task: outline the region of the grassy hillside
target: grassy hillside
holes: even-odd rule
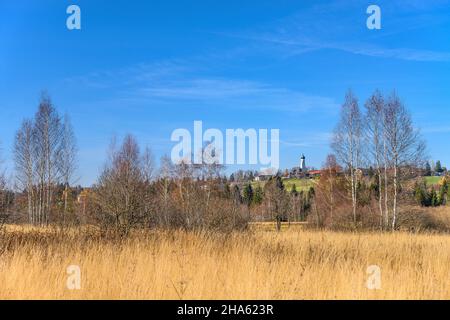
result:
[[[428,185],[437,185],[442,178],[443,177],[435,176],[429,176],[425,177],[425,180]]]
[[[292,188],[294,184],[295,184],[297,191],[308,191],[310,187],[314,187],[316,179],[306,179],[290,178],[288,179],[283,179],[283,183],[287,191],[291,191]],[[442,178],[443,177],[433,176],[426,176],[424,178],[427,184],[431,186],[431,185],[435,185],[439,184],[439,183]],[[252,183],[252,187],[255,188],[259,185],[263,188],[266,182],[267,181],[253,181]]]
[[[291,191],[294,184],[295,184],[297,192],[304,191],[308,191],[310,187],[314,186],[314,180],[312,179],[308,179],[288,178],[290,179],[285,179],[284,178],[283,183],[287,191]],[[253,181],[252,184],[253,189],[259,185],[263,188],[266,182],[264,181]]]

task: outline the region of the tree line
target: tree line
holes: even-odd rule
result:
[[[324,182],[321,190],[328,202],[330,215],[336,207],[336,199],[344,200],[349,193],[353,223],[356,225],[363,220],[364,198],[365,169],[371,167],[374,171],[375,180],[372,185],[374,197],[377,201],[378,223],[381,229],[396,229],[398,220],[399,200],[405,183],[410,178],[418,175],[418,170],[424,166],[425,153],[426,147],[419,130],[415,128],[410,114],[395,91],[387,96],[376,90],[364,104],[364,111],[360,106],[357,98],[352,91],[348,91],[340,112],[340,118],[334,131],[331,146],[335,156],[329,157],[325,166]],[[343,180],[339,182],[337,177],[338,167],[342,168]],[[336,191],[337,185],[342,190]]]
[[[262,184],[251,181],[256,174],[251,171],[238,171],[227,178],[222,165],[206,159],[200,164],[174,163],[167,157],[163,157],[157,169],[150,147],[141,148],[133,136],[128,134],[120,143],[113,139],[103,168],[95,184],[90,188],[76,187],[77,144],[74,132],[68,115],[60,116],[47,93],[42,95],[34,117],[23,121],[16,133],[13,152],[15,167],[15,185],[17,192],[8,191],[4,174],[0,170],[0,224],[12,211],[28,223],[36,225],[83,223],[98,225],[103,231],[119,231],[125,235],[133,228],[169,228],[229,230],[245,229],[250,221],[278,221],[308,221],[309,225],[320,227],[350,226],[354,228],[374,226],[382,230],[395,230],[399,224],[399,206],[408,196],[424,207],[445,204],[448,192],[447,183],[437,192],[419,181],[411,188],[407,183],[427,170],[425,158],[425,144],[419,132],[414,126],[409,112],[395,92],[387,96],[375,91],[361,108],[355,95],[349,90],[341,107],[339,120],[334,131],[331,146],[333,153],[328,156],[322,168],[320,178],[311,180],[313,186],[299,191],[295,185],[286,190],[281,172]],[[436,170],[443,170],[440,163],[436,163]]]
[[[202,228],[228,230],[242,229],[247,226],[248,216],[245,205],[230,191],[228,179],[224,178],[223,166],[206,162],[196,165],[181,163],[174,164],[168,157],[163,157],[158,171],[149,146],[142,150],[133,136],[128,134],[120,144],[113,139],[107,155],[107,160],[95,184],[89,188],[76,187],[77,155],[77,141],[68,115],[60,116],[48,94],[42,93],[36,113],[32,118],[24,120],[16,133],[13,149],[15,167],[14,192],[8,190],[4,174],[0,171],[0,212],[4,218],[1,222],[13,216],[14,220],[42,226],[56,223],[62,225],[85,223],[98,225],[104,231],[118,231],[126,235],[131,228],[144,227],[181,228],[189,229]]]

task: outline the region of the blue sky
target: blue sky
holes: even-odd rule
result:
[[[0,6],[0,137],[4,166],[12,172],[11,151],[14,134],[24,117],[30,117],[35,113],[41,89],[49,92],[59,110],[70,114],[78,137],[80,184],[87,185],[94,182],[105,159],[106,151],[113,134],[120,137],[127,133],[135,134],[143,146],[149,144],[157,158],[169,153],[174,144],[169,138],[173,130],[179,128],[192,129],[194,120],[202,120],[205,128],[269,128],[280,129],[280,159],[282,168],[296,166],[302,153],[306,155],[308,164],[319,168],[329,150],[329,136],[337,120],[339,107],[348,87],[356,93],[362,105],[372,91],[378,89],[388,92],[395,88],[411,111],[415,122],[427,140],[429,157],[450,167],[449,135],[450,130],[450,0],[416,1],[186,1],[49,1],[2,1]],[[75,3],[81,7],[82,30],[69,31],[66,27],[66,7]],[[380,5],[382,12],[382,30],[368,30],[366,26],[366,8],[371,4]]]

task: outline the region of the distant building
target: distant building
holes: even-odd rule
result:
[[[289,178],[304,178],[306,174],[307,170],[306,163],[306,158],[304,154],[303,153],[300,159],[300,165],[292,168],[291,169],[289,172]]]
[[[300,159],[300,169],[303,173],[304,172],[306,168],[305,157],[303,153]]]
[[[290,170],[289,174],[289,178],[302,178],[300,177],[304,176],[304,172],[299,168],[301,167],[294,167]]]
[[[255,174],[254,179],[256,181],[266,181],[273,177],[277,174],[276,170],[272,168],[268,168],[264,170]]]
[[[306,165],[306,158],[304,154],[301,155],[300,160],[299,166],[294,167],[289,170],[286,170],[283,176],[284,179],[291,178],[296,178],[300,179],[304,178],[320,176],[321,170],[314,170],[314,168],[308,168]],[[269,170],[255,174],[254,181],[266,181],[275,176],[277,174]]]
[[[319,177],[321,174],[321,170],[310,170],[308,173],[309,176],[312,177]]]
[[[271,174],[261,174],[257,175],[254,179],[256,181],[267,181],[274,176]]]

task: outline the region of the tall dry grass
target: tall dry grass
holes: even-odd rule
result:
[[[353,299],[450,299],[450,235],[442,235],[396,233],[392,234],[360,234],[308,231],[297,228],[284,229],[280,232],[264,230],[226,235],[216,235],[205,233],[165,232],[137,232],[125,240],[105,239],[94,233],[63,232],[19,227],[10,228],[1,236],[0,249],[0,298],[5,299]],[[369,265],[378,265],[381,269],[382,289],[370,291],[366,286],[367,277],[366,270]],[[68,290],[66,284],[68,276],[65,269],[70,265],[79,265],[81,269],[81,290]]]

